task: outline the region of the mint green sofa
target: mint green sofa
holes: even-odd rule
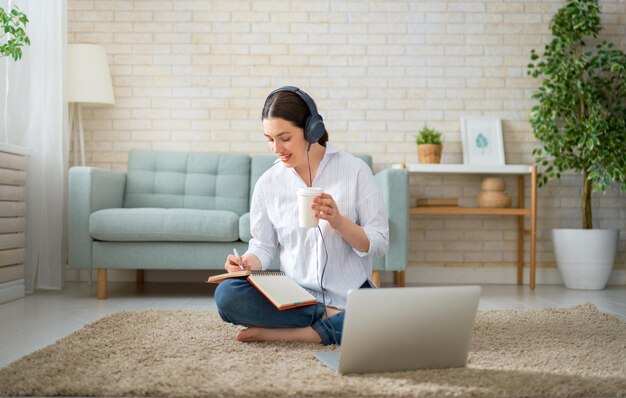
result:
[[[226,257],[235,248],[244,253],[251,238],[249,224],[249,206],[253,188],[257,180],[274,162],[275,155],[250,156],[242,154],[132,150],[129,155],[128,172],[122,173],[91,167],[72,167],[69,172],[68,216],[69,220],[69,266],[76,269],[98,269],[98,298],[106,299],[106,269],[136,269],[138,280],[142,280],[144,269],[222,270]],[[374,258],[374,269],[397,271],[396,280],[401,282],[407,265],[408,213],[408,173],[402,169],[385,169],[375,176],[383,195],[390,219],[390,250],[384,258]],[[364,160],[371,166],[371,156],[359,155]],[[375,273],[374,281],[379,283],[380,273]]]

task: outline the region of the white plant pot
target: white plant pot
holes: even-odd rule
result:
[[[552,236],[556,261],[566,287],[572,289],[595,290],[603,289],[608,281],[613,267],[619,234],[619,230],[586,229],[553,229]]]

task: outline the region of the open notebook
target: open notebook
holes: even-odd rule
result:
[[[316,304],[316,298],[282,272],[274,271],[255,271],[246,270],[222,274],[209,277],[206,283],[219,283],[225,279],[247,277],[248,281],[262,293],[276,308],[280,310],[309,305]]]

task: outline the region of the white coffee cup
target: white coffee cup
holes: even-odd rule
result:
[[[304,188],[299,188],[297,192],[299,215],[299,227],[308,228],[317,227],[319,219],[315,217],[315,210],[311,208],[314,198],[323,192],[321,188],[309,187]]]

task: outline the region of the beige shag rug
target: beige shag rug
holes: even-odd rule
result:
[[[571,308],[521,311],[482,311],[478,314],[467,368],[340,376],[333,373],[314,358],[313,351],[335,348],[303,343],[239,343],[232,338],[238,327],[224,323],[212,312],[150,310],[137,312],[120,312],[97,321],[45,348],[29,355],[0,370],[0,395],[73,396],[174,396],[178,397],[223,396],[397,396],[435,397],[446,396],[507,397],[525,396],[558,397],[626,396],[626,323],[598,311],[595,306],[589,304]]]

